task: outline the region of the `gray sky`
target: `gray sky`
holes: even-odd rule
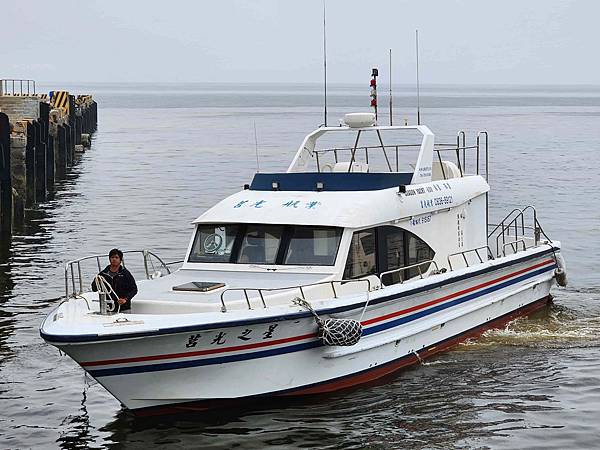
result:
[[[322,78],[322,0],[247,0],[178,1],[80,0],[58,1],[5,1],[0,8],[0,78],[31,78],[41,81],[97,81],[320,82]],[[328,78],[330,82],[364,82],[372,67],[379,66],[383,82],[387,81],[388,49],[393,49],[394,83],[412,83],[414,79],[414,29],[419,28],[421,48],[421,81],[425,83],[600,84],[600,60],[597,49],[600,42],[600,3],[592,0],[505,0],[501,1],[467,0],[360,1],[352,0],[327,0]]]

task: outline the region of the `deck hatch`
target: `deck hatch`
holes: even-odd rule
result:
[[[203,292],[207,292],[221,288],[226,286],[224,283],[216,282],[199,282],[193,281],[195,282],[191,282],[176,286],[172,288],[175,291],[188,291]]]

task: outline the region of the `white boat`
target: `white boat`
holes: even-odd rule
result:
[[[464,133],[460,134],[456,145],[436,145],[433,133],[425,126],[378,126],[371,114],[347,116],[345,125],[318,128],[304,139],[286,173],[257,173],[250,185],[221,201],[194,220],[194,230],[181,268],[170,274],[169,267],[147,250],[142,253],[147,279],[138,282],[139,291],[129,312],[108,312],[111,302],[96,292],[85,292],[89,283],[81,269],[86,261],[101,263],[98,255],[69,262],[65,269],[66,299],[50,313],[40,327],[41,337],[70,356],[128,409],[140,414],[201,410],[246,400],[277,396],[294,396],[330,392],[371,381],[440,352],[491,327],[499,327],[518,316],[529,314],[548,303],[554,279],[564,285],[567,280],[559,242],[550,240],[543,231],[531,206],[511,211],[498,225],[488,225],[487,132],[478,133],[476,145],[466,146]],[[402,143],[416,134],[421,143]],[[328,146],[329,140],[344,141],[344,145]],[[149,266],[157,260],[160,266],[155,273]],[[123,262],[133,261],[127,253]]]

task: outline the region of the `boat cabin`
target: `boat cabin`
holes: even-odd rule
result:
[[[489,259],[487,234],[487,181],[479,172],[479,135],[476,148],[477,157],[472,175],[466,173],[464,134],[462,145],[434,144],[434,134],[425,126],[377,126],[373,114],[348,114],[340,127],[320,127],[304,139],[286,172],[256,173],[253,180],[240,191],[224,199],[198,217],[182,267],[168,276],[153,277],[147,290],[143,280],[132,310],[141,313],[167,310],[172,313],[234,308],[289,304],[291,292],[309,298],[323,298],[393,287]],[[445,156],[456,156],[453,162]]]
[[[489,187],[482,176],[464,174],[458,164],[442,159],[439,150],[434,150],[434,136],[426,126],[376,126],[372,114],[346,115],[347,122],[338,127],[323,127],[306,136],[287,171],[280,173],[257,173],[249,186],[215,205],[195,220],[195,228],[182,269],[178,273],[194,277],[198,280],[214,279],[215,285],[227,290],[266,289],[367,279],[371,290],[393,285],[447,270],[449,257],[466,249],[486,246],[486,194]],[[421,142],[414,145],[397,139],[387,143],[388,137],[421,135]],[[182,291],[208,292],[206,286],[195,287],[186,282]],[[332,136],[347,143],[322,144]],[[438,160],[434,162],[434,152],[438,153]]]

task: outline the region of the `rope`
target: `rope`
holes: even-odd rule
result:
[[[120,303],[113,301],[113,296],[118,299],[118,295],[117,295],[108,281],[102,276],[99,273],[95,278],[95,282],[98,289],[99,294],[104,294],[108,296],[107,298],[110,299],[110,302],[107,301],[107,309],[110,313],[114,311],[116,305],[117,313],[121,312],[120,311]]]

